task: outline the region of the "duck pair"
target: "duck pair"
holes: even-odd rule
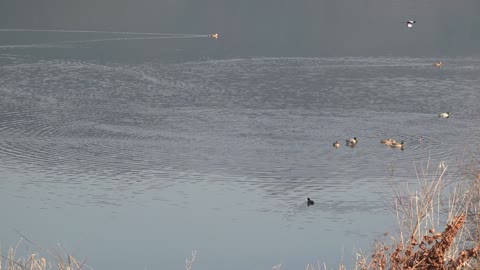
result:
[[[358,140],[355,136],[354,138],[348,139],[346,141],[346,145],[352,147],[357,144]],[[334,149],[335,148],[339,148],[340,147],[340,143],[337,141],[336,140],[333,144]]]
[[[386,139],[382,139],[381,138],[380,143],[384,144],[388,146],[390,146],[395,143],[397,142],[394,139],[390,138]]]
[[[405,144],[403,140],[401,142],[397,142],[397,141],[391,138],[387,138],[389,139],[382,139],[381,138],[380,143],[384,144],[393,148],[398,148],[403,150]]]

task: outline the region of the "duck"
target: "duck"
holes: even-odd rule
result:
[[[450,116],[450,112],[440,112],[442,113],[438,113],[438,117],[443,118],[449,118]]]
[[[356,145],[358,143],[358,139],[355,137],[351,138],[346,140],[346,145],[348,146],[352,146],[352,147]]]
[[[434,68],[435,67],[438,67],[439,68],[443,66],[443,62],[441,61],[439,62],[433,63]]]
[[[381,138],[380,143],[384,144],[388,146],[390,146],[395,143],[397,142],[394,139],[390,138],[386,139],[382,139]]]
[[[333,144],[333,147],[338,148],[340,147],[340,143],[337,141],[336,140]]]
[[[414,20],[409,20],[407,21],[402,23],[406,23],[406,24],[408,28],[412,28],[414,23],[416,23],[416,21]]]
[[[309,198],[307,198],[307,206],[310,206],[314,205],[314,201]]]
[[[398,148],[403,150],[404,149],[404,145],[405,145],[404,141],[402,140],[400,143],[396,142],[390,145],[390,147],[394,148]]]

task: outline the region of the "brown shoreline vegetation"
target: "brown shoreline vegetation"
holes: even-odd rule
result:
[[[480,163],[477,159],[460,171],[450,178],[446,176],[447,167],[443,161],[435,168],[431,169],[429,160],[423,169],[415,167],[418,182],[413,189],[406,183],[404,188],[397,184],[392,186],[393,196],[387,196],[387,201],[391,201],[393,197],[393,202],[387,202],[397,219],[397,227],[393,236],[388,237],[391,233],[386,233],[374,240],[371,250],[368,255],[357,251],[352,270],[461,270],[480,269]],[[321,267],[319,262],[316,268],[314,264],[308,264],[306,270],[329,270],[325,264]],[[346,265],[342,262],[338,265],[337,270],[346,270]],[[275,270],[280,270],[277,265]]]
[[[480,253],[480,244],[476,244],[473,248],[467,249],[460,251],[456,257],[450,257],[447,253],[454,243],[456,236],[463,227],[465,223],[465,215],[461,215],[454,218],[452,222],[448,224],[442,233],[436,233],[433,229],[429,230],[430,235],[424,235],[423,239],[419,240],[413,236],[409,239],[409,244],[405,247],[403,243],[399,243],[395,248],[391,254],[387,254],[390,249],[387,245],[379,245],[372,256],[372,260],[368,264],[363,260],[358,263],[359,269],[436,269],[447,270],[462,269],[470,259],[474,259],[478,257]]]
[[[447,167],[441,162],[432,175],[428,175],[428,167],[417,174],[418,182],[417,190],[402,192],[398,186],[394,188],[394,203],[392,207],[397,217],[399,231],[396,237],[391,237],[389,243],[384,240],[376,240],[370,256],[357,254],[355,270],[402,270],[406,269],[433,270],[480,269],[480,233],[480,173],[476,169],[474,173],[463,173],[466,179],[456,179],[444,180]],[[441,232],[437,232],[436,228],[441,228]],[[341,265],[338,269],[346,269]]]
[[[447,167],[442,161],[433,171],[429,169],[429,163],[417,173],[418,184],[412,190],[408,184],[404,190],[398,185],[393,185],[393,203],[389,203],[397,219],[398,227],[394,235],[385,240],[389,233],[385,233],[380,239],[375,239],[369,255],[365,255],[361,252],[356,253],[353,270],[439,270],[480,269],[480,169],[475,167],[479,164],[477,160],[468,170],[464,170],[461,177],[454,177],[450,180],[446,175]],[[31,253],[27,247],[27,257],[16,258],[16,249],[9,248],[7,256],[1,255],[0,269],[13,270],[45,270],[49,269],[70,270],[93,269],[93,268],[75,259],[72,255],[59,252],[54,253],[39,247],[19,233],[21,237],[49,255],[50,261],[36,253]],[[186,270],[192,270],[196,255],[194,250],[190,259],[186,259]],[[318,262],[317,267],[312,264],[307,264],[307,270],[328,270],[325,263],[322,268]],[[347,270],[346,266],[340,262],[337,270]],[[282,264],[273,266],[272,270],[281,270]]]

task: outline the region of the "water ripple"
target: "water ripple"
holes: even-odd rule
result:
[[[180,183],[203,183],[238,184],[248,192],[262,191],[266,200],[285,200],[286,218],[292,218],[305,210],[290,205],[309,196],[321,198],[319,205],[328,211],[343,213],[353,210],[369,211],[379,204],[368,188],[386,185],[385,179],[399,178],[408,181],[416,178],[415,172],[408,171],[414,161],[425,159],[444,160],[466,149],[456,141],[479,143],[476,119],[480,114],[478,85],[480,81],[478,59],[445,58],[445,68],[432,68],[433,59],[403,58],[258,58],[219,60],[173,64],[145,63],[138,65],[75,60],[35,60],[2,54],[0,58],[2,76],[0,80],[0,160],[6,169],[44,174],[51,183],[78,184],[105,189],[101,195],[87,189],[91,196],[89,202],[99,204],[116,204],[114,191],[122,191],[125,200],[132,200],[136,195],[169,188]],[[389,137],[405,141],[405,150],[391,149],[379,143],[380,139]],[[359,137],[359,144],[352,149],[344,145],[345,138]],[[441,119],[436,116],[439,111],[453,111],[451,119]],[[365,197],[359,197],[355,190],[365,186]],[[339,149],[332,148],[332,143],[337,140],[343,144]]]

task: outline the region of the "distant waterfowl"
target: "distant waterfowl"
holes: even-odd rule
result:
[[[340,143],[337,141],[336,140],[333,144],[333,147],[338,148],[340,147]]]
[[[443,62],[441,61],[439,62],[433,63],[434,68],[435,67],[438,67],[439,68],[443,66]]]
[[[408,28],[412,28],[414,23],[416,23],[416,21],[414,20],[409,20],[407,21],[402,23],[406,23],[406,24]]]
[[[356,145],[358,143],[358,139],[355,137],[353,138],[347,139],[346,141],[346,145],[348,146],[352,146],[352,147]]]
[[[443,118],[449,118],[450,116],[450,112],[440,112],[442,113],[438,113],[438,117]]]
[[[395,143],[397,142],[394,139],[390,138],[386,139],[382,139],[381,138],[380,143],[384,144],[388,146],[390,146]]]
[[[403,150],[404,148],[404,146],[405,144],[403,140],[399,143],[397,142],[391,144],[390,147],[394,148],[398,148]]]
[[[307,198],[307,206],[310,206],[314,205],[314,201],[309,198]]]

